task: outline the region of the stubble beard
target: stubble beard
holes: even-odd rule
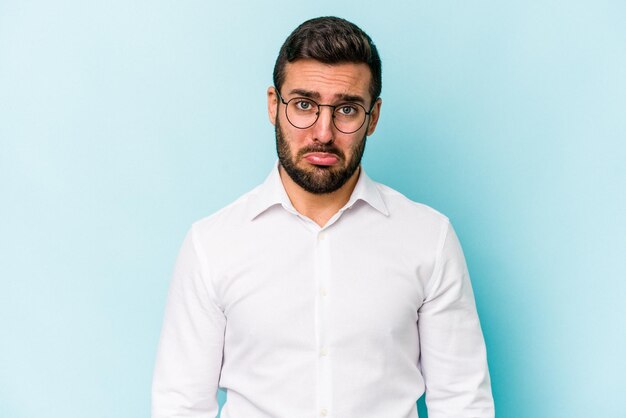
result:
[[[299,168],[298,164],[306,153],[320,152],[336,154],[341,162],[345,162],[345,154],[332,144],[319,144],[301,148],[293,158],[292,151],[287,141],[277,118],[275,128],[276,144],[279,161],[285,171],[293,181],[307,192],[315,194],[326,194],[331,193],[339,189],[349,180],[359,167],[364,153],[366,141],[366,135],[352,147],[350,160],[339,167],[329,166],[314,166],[309,169]]]

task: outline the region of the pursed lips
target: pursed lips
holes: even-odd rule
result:
[[[311,152],[304,154],[303,159],[311,164],[321,166],[330,166],[335,164],[339,162],[339,156],[333,153],[321,152]]]

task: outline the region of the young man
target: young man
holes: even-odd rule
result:
[[[484,343],[462,251],[447,218],[437,212],[369,179],[360,165],[367,137],[374,132],[381,111],[381,62],[375,46],[363,30],[342,19],[329,17],[309,20],[296,29],[281,48],[274,71],[274,85],[267,91],[269,119],[275,126],[279,162],[264,183],[219,212],[194,224],[183,243],[171,285],[153,383],[153,418],[216,417],[218,410],[216,395],[218,387],[226,389],[228,398],[222,410],[222,418],[417,418],[416,401],[426,390],[429,418],[494,417],[494,410]]]

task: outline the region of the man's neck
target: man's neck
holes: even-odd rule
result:
[[[293,181],[279,164],[279,171],[282,183],[289,198],[295,209],[301,214],[309,218],[322,227],[347,203],[355,187],[359,177],[361,169],[360,167],[341,188],[333,192],[324,194],[317,194],[311,193],[305,190]]]

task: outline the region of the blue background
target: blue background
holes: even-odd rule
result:
[[[370,176],[450,216],[464,246],[487,344],[498,416],[503,418],[624,417],[626,333],[626,4],[622,1],[404,1],[382,6],[380,2],[253,2],[76,0],[42,1],[0,1],[0,416],[8,418],[132,418],[149,416],[149,389],[167,288],[178,248],[190,223],[220,208],[263,180],[275,160],[273,129],[267,118],[265,96],[278,48],[295,25],[312,16],[335,14],[361,25],[377,42],[383,61],[383,108],[378,130],[369,140],[364,165]]]

